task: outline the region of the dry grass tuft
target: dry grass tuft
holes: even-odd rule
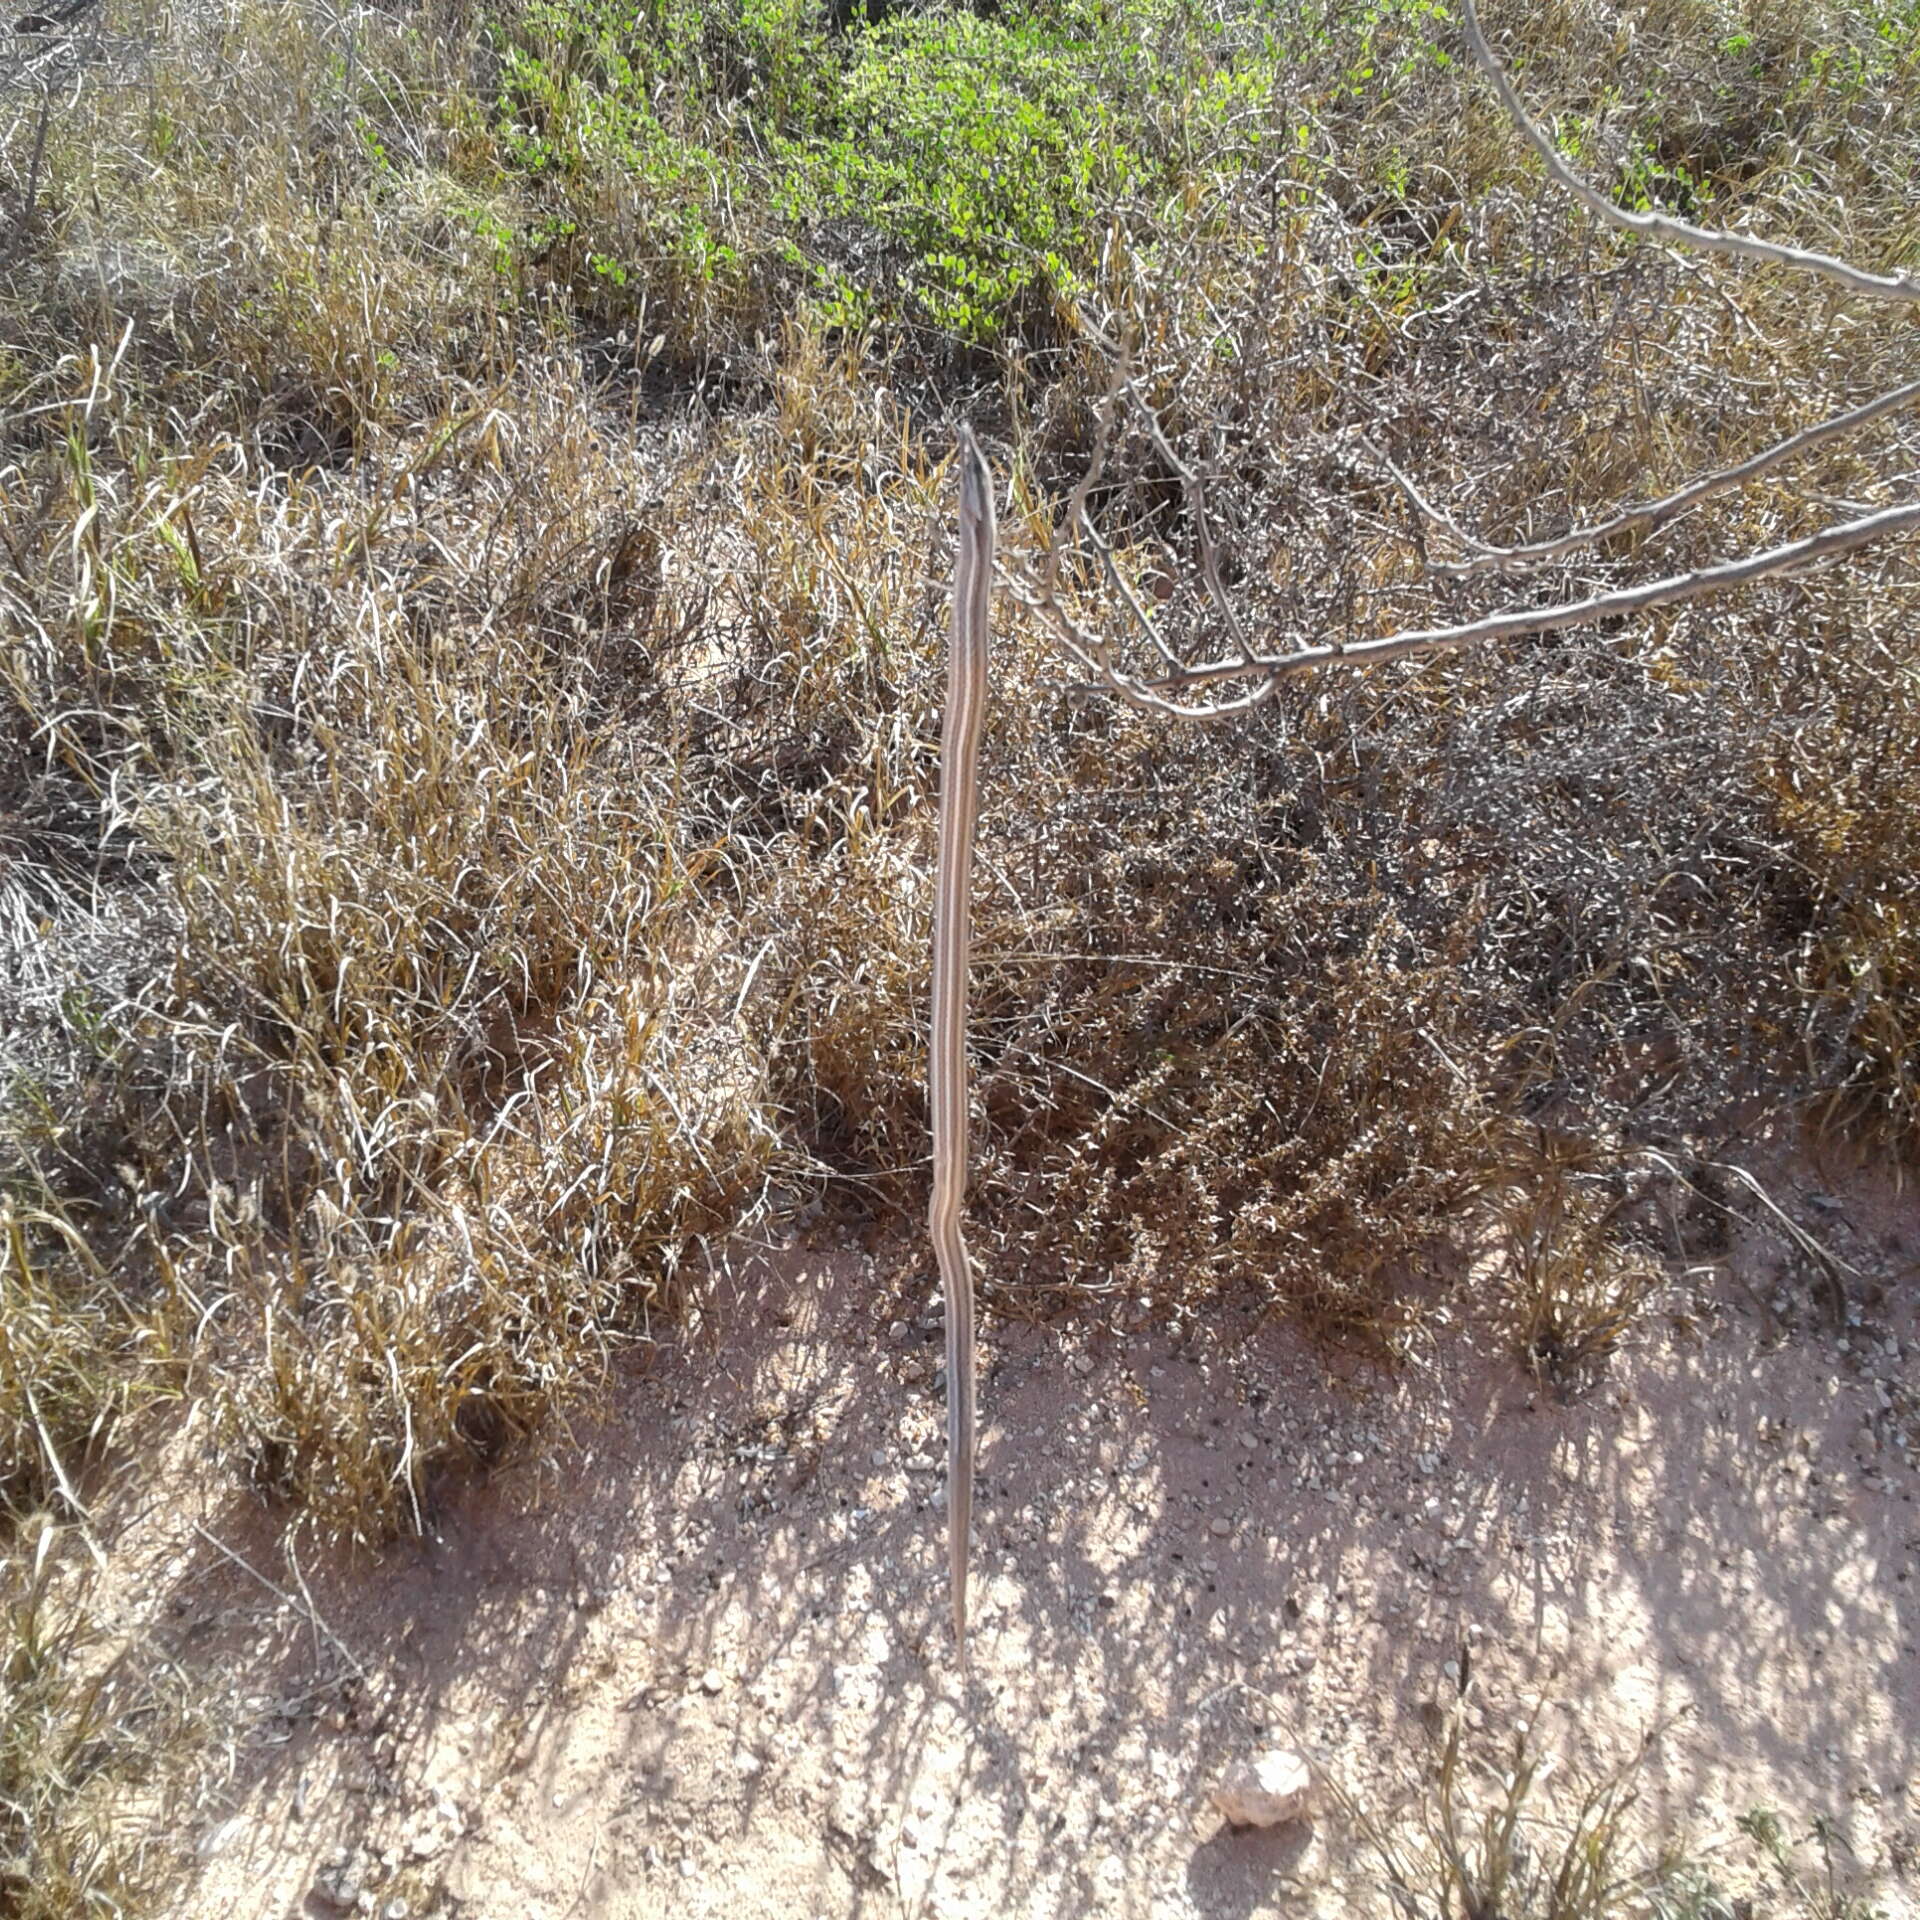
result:
[[[1504,1195],[1500,1240],[1506,1259],[1505,1286],[1518,1350],[1527,1363],[1551,1381],[1572,1383],[1611,1352],[1633,1325],[1664,1277],[1652,1255],[1622,1232],[1623,1218],[1639,1196],[1631,1184],[1610,1171],[1604,1157],[1583,1143],[1569,1154],[1563,1143],[1543,1135],[1535,1147],[1528,1178]]]
[[[1636,1776],[1656,1736],[1650,1733],[1629,1763],[1579,1788],[1570,1797],[1548,1791],[1546,1782],[1557,1769],[1538,1732],[1539,1706],[1516,1729],[1496,1765],[1473,1766],[1463,1744],[1461,1712],[1449,1714],[1438,1760],[1420,1803],[1422,1835],[1412,1844],[1389,1836],[1362,1812],[1358,1822],[1379,1858],[1383,1885],[1403,1920],[1493,1920],[1606,1920],[1606,1916],[1687,1910],[1690,1897],[1714,1895],[1684,1862],[1647,1849],[1644,1823],[1636,1817]],[[1703,1920],[1712,1907],[1691,1907]]]
[[[127,1819],[128,1800],[148,1790],[157,1762],[188,1736],[175,1703],[116,1664],[93,1658],[85,1579],[65,1530],[40,1513],[24,1524],[0,1567],[0,1874],[0,1912],[10,1920],[63,1920],[71,1914],[136,1911],[157,1885],[165,1850],[152,1839],[163,1823]]]

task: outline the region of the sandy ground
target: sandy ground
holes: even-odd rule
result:
[[[1350,1808],[1269,1832],[1214,1831],[1195,1812],[1227,1763],[1269,1741],[1304,1747],[1372,1818],[1404,1820],[1456,1704],[1478,1761],[1492,1763],[1536,1700],[1567,1791],[1671,1721],[1646,1764],[1644,1806],[1660,1827],[1733,1858],[1732,1817],[1755,1803],[1835,1820],[1883,1914],[1919,1912],[1920,1375],[1914,1310],[1920,1207],[1889,1192],[1808,1210],[1804,1186],[1793,1204],[1855,1265],[1856,1324],[1837,1337],[1805,1284],[1758,1238],[1672,1296],[1588,1392],[1567,1398],[1535,1383],[1457,1316],[1400,1375],[1335,1364],[1281,1327],[1216,1319],[1190,1333],[988,1326],[975,1640],[962,1673],[945,1631],[937,1323],[930,1292],[889,1293],[854,1251],[745,1253],[700,1333],[618,1390],[609,1417],[554,1453],[450,1494],[427,1531],[368,1569],[289,1549],[277,1522],[205,1469],[192,1425],[175,1429],[111,1502],[108,1624],[220,1690],[221,1766],[194,1819],[195,1874],[178,1895],[179,1915],[600,1916],[1347,1915],[1389,1912]]]

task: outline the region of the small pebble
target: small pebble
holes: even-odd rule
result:
[[[1233,1524],[1231,1520],[1223,1516],[1216,1516],[1210,1523],[1210,1532],[1216,1537],[1223,1538],[1230,1537],[1233,1531]]]
[[[1070,1363],[1074,1372],[1083,1377],[1091,1375],[1094,1370],[1095,1363],[1091,1357],[1083,1354],[1075,1356]]]
[[[725,1682],[724,1676],[718,1668],[709,1668],[703,1673],[700,1683],[702,1690],[709,1695],[718,1695],[724,1690]]]
[[[1287,1749],[1273,1749],[1234,1766],[1208,1796],[1217,1814],[1236,1826],[1270,1827],[1307,1816],[1313,1809],[1314,1795],[1311,1773],[1304,1756]]]

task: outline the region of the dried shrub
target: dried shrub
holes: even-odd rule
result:
[[[1572,1384],[1617,1346],[1662,1282],[1658,1263],[1623,1230],[1623,1218],[1636,1196],[1629,1184],[1605,1166],[1604,1157],[1586,1142],[1569,1145],[1541,1129],[1524,1160],[1516,1153],[1511,1185],[1500,1196],[1499,1217],[1506,1297],[1519,1353],[1528,1365],[1557,1384]]]

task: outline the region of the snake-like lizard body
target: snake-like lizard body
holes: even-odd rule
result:
[[[968,1081],[965,1049],[970,930],[970,889],[978,798],[978,751],[987,690],[990,608],[996,533],[991,475],[969,429],[961,427],[957,459],[960,490],[959,537],[953,595],[948,694],[942,733],[929,1066],[934,1169],[929,1228],[945,1295],[950,1589],[956,1646],[964,1646],[975,1443],[975,1302],[971,1269],[961,1224],[968,1165]]]

